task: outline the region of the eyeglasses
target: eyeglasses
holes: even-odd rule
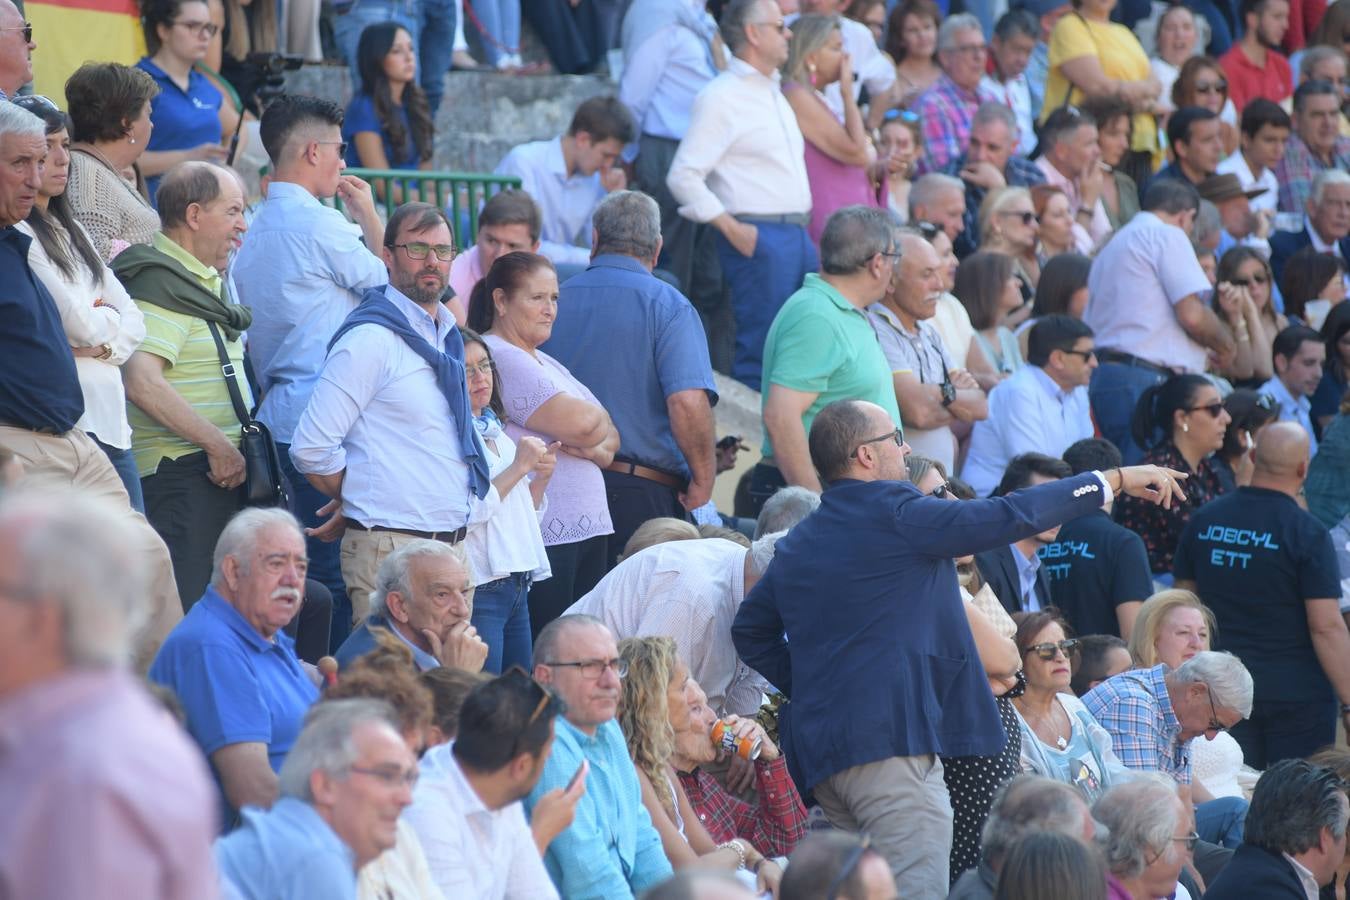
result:
[[[17,106],[31,112],[38,110],[59,114],[63,113],[55,102],[44,96],[35,94],[33,95],[23,95],[13,98],[10,102]]]
[[[1042,660],[1049,661],[1054,659],[1057,653],[1062,653],[1067,660],[1077,649],[1080,642],[1076,639],[1067,639],[1056,642],[1047,642],[1030,646],[1023,651],[1023,655],[1034,653]]]
[[[1211,719],[1206,730],[1218,733],[1227,731],[1228,727],[1219,720],[1213,698],[1212,691],[1206,684],[1207,698],[1211,707]]]
[[[784,19],[780,19],[775,21],[753,22],[749,24],[756,26],[768,26],[774,28],[778,33],[783,34],[787,32],[787,25]]]
[[[1085,350],[1065,349],[1060,352],[1071,355],[1080,356],[1085,363],[1097,357],[1095,350]]]
[[[1174,836],[1169,839],[1169,842],[1179,842],[1184,844],[1187,851],[1193,851],[1199,841],[1199,836],[1195,831],[1183,836]],[[1168,850],[1166,845],[1147,861],[1147,865],[1151,866],[1159,860]]]
[[[862,441],[850,454],[850,458],[855,458],[862,446],[887,440],[891,438],[898,447],[903,447],[904,441],[903,430],[897,427],[893,431],[883,435]]]
[[[883,122],[889,122],[899,120],[908,123],[917,123],[919,120],[919,115],[910,110],[894,108],[887,111],[884,115]]]
[[[1194,92],[1197,94],[1206,94],[1210,93],[1225,94],[1228,90],[1228,83],[1222,80],[1215,82],[1196,82],[1194,86]]]
[[[918,229],[925,240],[931,242],[942,229],[936,224],[928,221],[921,220],[911,224]]]
[[[1002,210],[998,214],[1004,216],[1008,216],[1019,217],[1024,226],[1029,226],[1032,222],[1037,220],[1037,215],[1032,211]]]
[[[944,481],[936,487],[930,492],[930,496],[942,499],[948,498],[950,494],[950,485],[948,482]]]
[[[348,767],[349,772],[370,776],[378,779],[388,787],[395,788],[406,786],[411,789],[415,786],[419,778],[419,772],[415,767],[405,770],[384,767],[380,768],[372,768],[353,766]]]
[[[878,254],[893,261],[894,263],[898,263],[902,258],[903,254],[898,250],[891,250],[887,251],[880,251]]]
[[[973,44],[963,45],[947,48],[947,52],[950,52],[972,57],[983,56],[986,54],[988,48],[986,44],[982,43],[980,44]]]
[[[345,157],[349,142],[340,140],[338,141],[328,141],[320,140],[315,142],[316,144],[323,145],[335,145],[338,149],[338,157]]]
[[[1232,284],[1239,287],[1249,287],[1253,283],[1264,285],[1269,280],[1264,273],[1258,273],[1249,278],[1235,278],[1231,280]]]
[[[490,376],[495,372],[495,364],[488,359],[483,362],[473,366],[465,365],[466,380],[475,376],[475,375]]]
[[[839,871],[830,882],[826,895],[826,900],[836,900],[839,890],[850,877],[859,864],[862,858],[870,847],[870,836],[865,834],[861,838],[860,843],[849,853]]]
[[[20,31],[22,32],[25,43],[32,43],[33,27],[31,23],[25,21],[21,26],[13,26],[0,28],[0,31]]]
[[[629,667],[627,660],[620,658],[614,658],[605,660],[589,660],[570,662],[548,662],[543,664],[549,667],[569,667],[578,669],[582,677],[587,680],[597,680],[606,669],[612,669],[619,678],[626,677]]]
[[[433,245],[423,242],[409,242],[390,245],[396,248],[402,248],[412,260],[425,260],[433,250],[437,258],[441,261],[452,261],[457,253],[457,248],[449,244],[441,244]]]
[[[213,38],[220,30],[219,26],[213,23],[207,22],[206,23],[194,21],[179,21],[170,23],[172,27],[181,27],[196,33],[198,37]]]
[[[1218,419],[1225,409],[1222,402],[1217,401],[1206,405],[1187,408],[1185,411],[1189,413],[1193,412],[1204,411],[1208,413],[1213,419]]]

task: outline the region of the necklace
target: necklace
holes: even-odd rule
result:
[[[1050,743],[1044,734],[1048,731],[1054,738],[1053,743],[1061,751],[1067,750],[1068,739],[1062,734],[1058,725],[1055,721],[1056,717],[1055,707],[1059,705],[1055,703],[1051,708],[1048,714],[1035,715],[1033,720],[1027,720],[1033,730],[1042,741]]]

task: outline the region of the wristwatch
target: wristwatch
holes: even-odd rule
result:
[[[955,401],[957,394],[956,389],[950,380],[944,382],[940,385],[941,395],[941,402],[944,407],[948,407]]]

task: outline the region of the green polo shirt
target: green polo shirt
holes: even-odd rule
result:
[[[163,377],[202,417],[221,430],[235,444],[239,442],[241,428],[224,381],[215,344],[205,320],[174,312],[139,298],[133,298],[145,318],[146,337],[139,349],[167,360]],[[133,404],[127,403],[128,418],[133,434],[132,449],[140,477],[155,474],[162,459],[175,459],[200,450],[148,416]],[[205,287],[217,295],[221,294],[223,282],[217,270],[202,263],[162,233],[157,233],[153,240],[154,247],[183,265]],[[227,354],[239,374],[237,381],[246,406],[252,405],[250,389],[243,375],[243,342],[226,340]]]
[[[838,400],[852,399],[873,402],[886,410],[898,427],[900,419],[891,370],[864,312],[854,306],[817,273],[807,274],[803,286],[786,301],[772,323],[765,345],[763,384],[777,384],[788,389],[818,395],[803,417],[803,427],[808,435],[815,416],[825,405]],[[766,428],[764,433],[763,456],[773,458],[772,445]],[[767,387],[761,402],[767,402]]]

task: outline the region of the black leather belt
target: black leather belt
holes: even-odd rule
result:
[[[401,534],[424,539],[436,541],[452,545],[460,543],[464,538],[467,531],[466,527],[447,532],[428,532],[415,530],[381,526],[368,526],[350,519],[346,523],[348,527],[361,531],[372,532],[387,532]]]
[[[1101,361],[1143,368],[1167,376],[1171,376],[1177,372],[1173,369],[1119,350],[1102,348],[1096,351],[1097,357]]]

